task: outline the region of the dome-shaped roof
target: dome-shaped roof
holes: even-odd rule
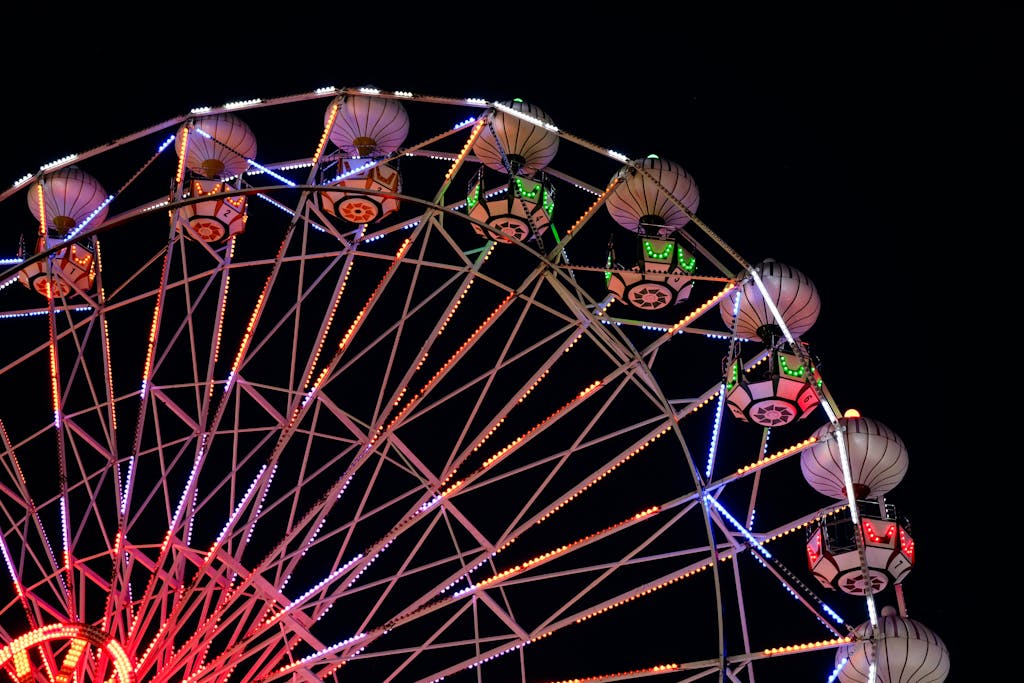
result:
[[[768,259],[754,267],[767,293],[793,338],[798,338],[808,330],[816,321],[820,312],[820,299],[815,286],[803,273],[792,267]],[[724,321],[732,328],[735,311],[737,313],[736,332],[741,337],[764,341],[765,328],[777,328],[779,321],[775,316],[757,283],[751,278],[746,280],[720,304],[720,312]],[[739,305],[738,312],[736,307],[737,297]]]
[[[473,146],[473,153],[488,167],[501,172],[529,176],[546,167],[553,159],[557,151],[559,142],[558,134],[543,124],[552,124],[551,118],[540,108],[517,99],[502,103],[492,111],[491,119],[480,132]],[[512,110],[523,115],[519,116],[506,110]]]
[[[41,180],[36,182],[26,197],[30,211],[37,221],[44,215],[47,232],[63,235],[73,228],[83,223],[91,214],[95,213],[90,222],[98,225],[106,216],[108,208],[105,203],[108,197],[100,182],[76,166],[70,166],[45,175]],[[40,195],[44,204],[40,206]]]
[[[395,99],[362,95],[340,95],[333,100],[324,117],[325,126],[330,119],[333,109],[337,106],[337,112],[328,137],[344,154],[354,157],[384,157],[399,149],[408,135],[410,122],[405,108],[401,101]]]
[[[605,203],[606,210],[618,224],[631,231],[650,234],[667,233],[684,226],[690,221],[689,215],[680,207],[680,203],[694,214],[699,204],[699,191],[693,179],[679,164],[653,155],[623,167],[616,176],[620,181],[609,195]]]
[[[198,117],[194,122],[195,129],[188,135],[186,158],[185,162],[187,167],[196,174],[209,178],[227,178],[239,175],[247,170],[250,158],[255,157],[257,148],[255,136],[247,124],[235,115],[227,113]],[[176,138],[176,149],[180,157],[182,150],[183,137],[190,124],[186,123],[178,130]]]
[[[856,498],[876,497],[887,493],[900,483],[908,470],[909,460],[903,440],[889,428],[878,421],[854,415],[847,415],[838,419],[839,434],[828,422],[813,433],[816,442],[802,452],[800,462],[805,480],[818,492],[836,499],[847,498],[838,440],[844,438]]]
[[[874,680],[878,683],[942,683],[947,678],[950,667],[949,654],[945,645],[933,631],[913,619],[899,616],[892,606],[884,606],[881,611],[878,622],[881,639],[875,643],[869,642],[872,637],[871,622],[866,622],[855,628],[854,635],[859,641],[837,649],[836,660],[837,667],[844,658],[848,660],[839,673],[838,680],[842,683],[867,683],[871,680],[870,667],[872,660],[876,663]]]

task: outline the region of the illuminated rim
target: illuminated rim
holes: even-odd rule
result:
[[[343,197],[335,203],[335,210],[338,215],[351,223],[370,222],[376,221],[382,212],[382,207],[380,203],[368,197]]]
[[[197,216],[190,219],[189,224],[189,230],[194,238],[200,240],[212,243],[219,243],[223,241],[227,234],[227,229],[223,222],[215,217],[205,216]]]
[[[507,244],[514,240],[524,241],[531,236],[530,226],[526,221],[510,216],[501,216],[493,218],[489,222],[490,226],[500,231],[504,237],[495,237],[496,240]]]
[[[18,637],[8,645],[0,647],[0,668],[7,669],[18,680],[34,680],[32,673],[36,668],[47,668],[48,662],[36,662],[32,659],[54,644],[59,644],[62,658],[57,664],[54,680],[61,681],[80,680],[83,671],[88,669],[95,680],[105,680],[118,683],[133,683],[135,679],[131,662],[120,645],[108,635],[87,624],[53,624],[37,628]],[[89,651],[90,645],[95,651]]]
[[[80,155],[73,161],[99,178],[112,158],[118,177],[135,177],[124,159],[152,160],[154,150],[172,155],[139,171],[128,207],[115,195],[104,223],[72,232],[95,246],[98,281],[88,295],[48,302],[17,282],[18,267],[0,272],[0,319],[7,344],[0,351],[0,388],[19,398],[0,412],[0,547],[11,588],[0,596],[0,635],[9,664],[34,647],[32,662],[57,662],[67,642],[86,642],[121,664],[120,680],[289,681],[300,675],[327,680],[600,680],[685,670],[685,676],[771,677],[779,661],[800,662],[809,678],[829,673],[835,649],[848,641],[844,606],[858,623],[864,600],[834,605],[810,585],[802,534],[790,533],[833,511],[791,471],[812,430],[828,420],[824,400],[812,419],[773,433],[735,422],[722,402],[722,361],[734,340],[718,312],[749,266],[695,215],[686,235],[699,261],[688,299],[678,305],[627,307],[607,290],[607,232],[618,229],[602,206],[627,158],[564,133],[548,176],[558,187],[549,231],[527,243],[466,215],[464,189],[481,166],[469,151],[496,103],[390,93],[410,110],[411,133],[402,154],[403,194],[388,193],[400,208],[377,222],[354,225],[325,213],[318,197],[333,188],[309,182],[332,153],[326,132],[307,133],[339,91],[332,90],[203,111],[233,112],[255,131],[280,135],[281,160],[256,159],[239,185],[248,200],[247,229],[217,246],[185,238],[170,227],[193,200],[166,202],[168,177],[185,186],[168,140],[187,115]],[[5,224],[25,224],[25,183],[0,195]],[[558,157],[572,149],[586,161],[560,169]],[[384,193],[351,189],[373,205]],[[100,646],[91,633],[112,634]]]
[[[795,403],[780,399],[770,399],[756,402],[750,405],[748,410],[750,420],[758,424],[771,427],[787,424],[793,421],[799,414]]]
[[[869,585],[874,592],[880,592],[890,585],[890,577],[886,572],[875,569],[869,571],[867,578],[860,570],[853,570],[839,574],[834,581],[836,586],[851,594],[858,595],[865,595]]]
[[[625,295],[630,302],[638,308],[652,310],[664,308],[674,302],[677,294],[672,288],[665,284],[658,282],[644,281],[627,288]]]
[[[72,289],[71,286],[56,274],[47,275],[46,273],[38,273],[30,278],[31,285],[38,293],[46,297],[63,297],[69,295]]]

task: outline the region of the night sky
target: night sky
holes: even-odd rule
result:
[[[177,6],[157,36],[148,24],[114,31],[91,17],[50,18],[44,44],[36,53],[18,53],[4,40],[7,144],[0,158],[0,181],[6,185],[65,153],[79,152],[203,105],[305,92],[324,85],[376,87],[449,97],[522,98],[542,108],[562,129],[635,158],[653,154],[674,160],[693,176],[702,194],[698,215],[751,263],[770,257],[797,267],[814,282],[822,297],[822,315],[808,336],[821,361],[821,371],[841,409],[853,408],[888,425],[908,446],[911,469],[892,497],[913,521],[919,562],[904,584],[909,614],[936,632],[950,649],[954,682],[968,658],[960,649],[962,601],[965,551],[982,552],[958,541],[957,495],[968,423],[955,417],[965,399],[946,361],[958,339],[945,331],[943,308],[954,284],[945,237],[953,218],[944,207],[958,198],[948,165],[961,144],[955,132],[960,109],[953,101],[970,97],[985,85],[967,77],[956,46],[975,36],[972,26],[945,16],[841,15],[826,16],[776,8],[711,17],[680,7],[677,16],[597,16],[594,9],[546,12],[540,4],[485,11],[471,4],[397,22],[389,13],[324,7],[274,19],[236,16],[222,4],[213,15],[195,6]],[[12,256],[18,244],[13,225],[0,229],[0,255]]]

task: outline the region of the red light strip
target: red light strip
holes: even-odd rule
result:
[[[602,530],[588,535],[537,556],[523,563],[502,571],[475,584],[477,588],[484,588],[489,585],[520,573],[583,545],[623,527],[661,511],[657,505],[634,515],[627,519],[607,527]]]
[[[793,454],[804,449],[817,442],[817,438],[810,437],[805,440],[745,466],[737,470],[736,475],[741,476],[750,472],[761,468],[779,459]]]
[[[735,288],[735,284],[729,284],[717,294],[707,300],[707,301],[669,328],[666,334],[670,336],[677,332],[702,314],[710,307],[717,304],[720,299],[729,293],[728,292]]]

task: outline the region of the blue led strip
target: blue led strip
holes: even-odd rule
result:
[[[750,531],[726,510],[717,499],[706,493],[703,497],[717,509],[724,519],[728,520],[748,541],[753,549],[757,550],[760,555],[769,560],[773,560],[773,564],[779,569],[786,572],[794,582],[805,588],[803,583],[775,561],[773,555],[765,549],[764,545],[753,536]],[[815,601],[836,623],[841,624],[846,622],[830,607],[822,602],[815,596]],[[799,597],[787,584],[782,585],[795,597]],[[807,592],[811,593],[808,588]]]

